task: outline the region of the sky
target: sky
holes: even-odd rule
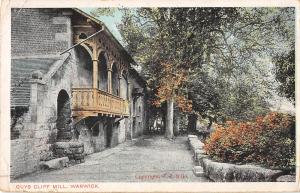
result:
[[[104,16],[96,17],[105,24],[109,30],[122,45],[124,45],[124,43],[121,35],[118,29],[117,30],[117,26],[120,22],[121,23],[122,16],[122,12],[121,12],[118,10],[116,10],[113,15],[114,16]],[[81,10],[89,14],[90,14],[92,10],[97,9],[95,8],[81,8]]]

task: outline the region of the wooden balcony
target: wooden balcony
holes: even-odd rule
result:
[[[129,102],[119,97],[97,89],[93,88],[72,88],[72,115],[75,119],[79,120],[85,117],[92,116],[100,116],[121,117],[129,117]]]

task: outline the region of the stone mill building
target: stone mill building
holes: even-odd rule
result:
[[[134,61],[124,48],[102,22],[78,9],[30,9],[25,8],[11,10],[11,139],[11,176],[15,177],[38,170],[41,163],[64,156],[69,156],[70,161],[73,157],[76,164],[84,161],[84,155],[98,152],[139,136],[144,132],[147,127],[146,98],[146,84],[134,67],[136,65]],[[69,147],[75,149],[75,152],[67,149]]]

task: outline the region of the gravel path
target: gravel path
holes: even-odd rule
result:
[[[95,182],[208,182],[207,178],[194,176],[192,169],[194,164],[192,159],[192,155],[187,146],[187,137],[178,137],[172,141],[166,139],[162,136],[146,136],[132,141],[128,141],[113,148],[87,156],[85,163],[80,164],[68,167],[61,170],[46,171],[30,174],[21,178],[16,179],[11,182]]]

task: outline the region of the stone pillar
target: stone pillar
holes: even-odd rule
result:
[[[32,79],[30,80],[31,86],[30,84],[31,89],[30,94],[30,122],[28,123],[29,127],[25,127],[23,131],[21,133],[20,138],[34,138],[35,132],[38,128],[38,126],[40,118],[41,112],[39,115],[39,110],[41,110],[41,107],[39,107],[38,102],[38,101],[42,99],[39,98],[39,91],[43,86],[44,85],[40,80],[36,79]]]
[[[112,93],[112,69],[108,69],[108,91],[111,95]]]

